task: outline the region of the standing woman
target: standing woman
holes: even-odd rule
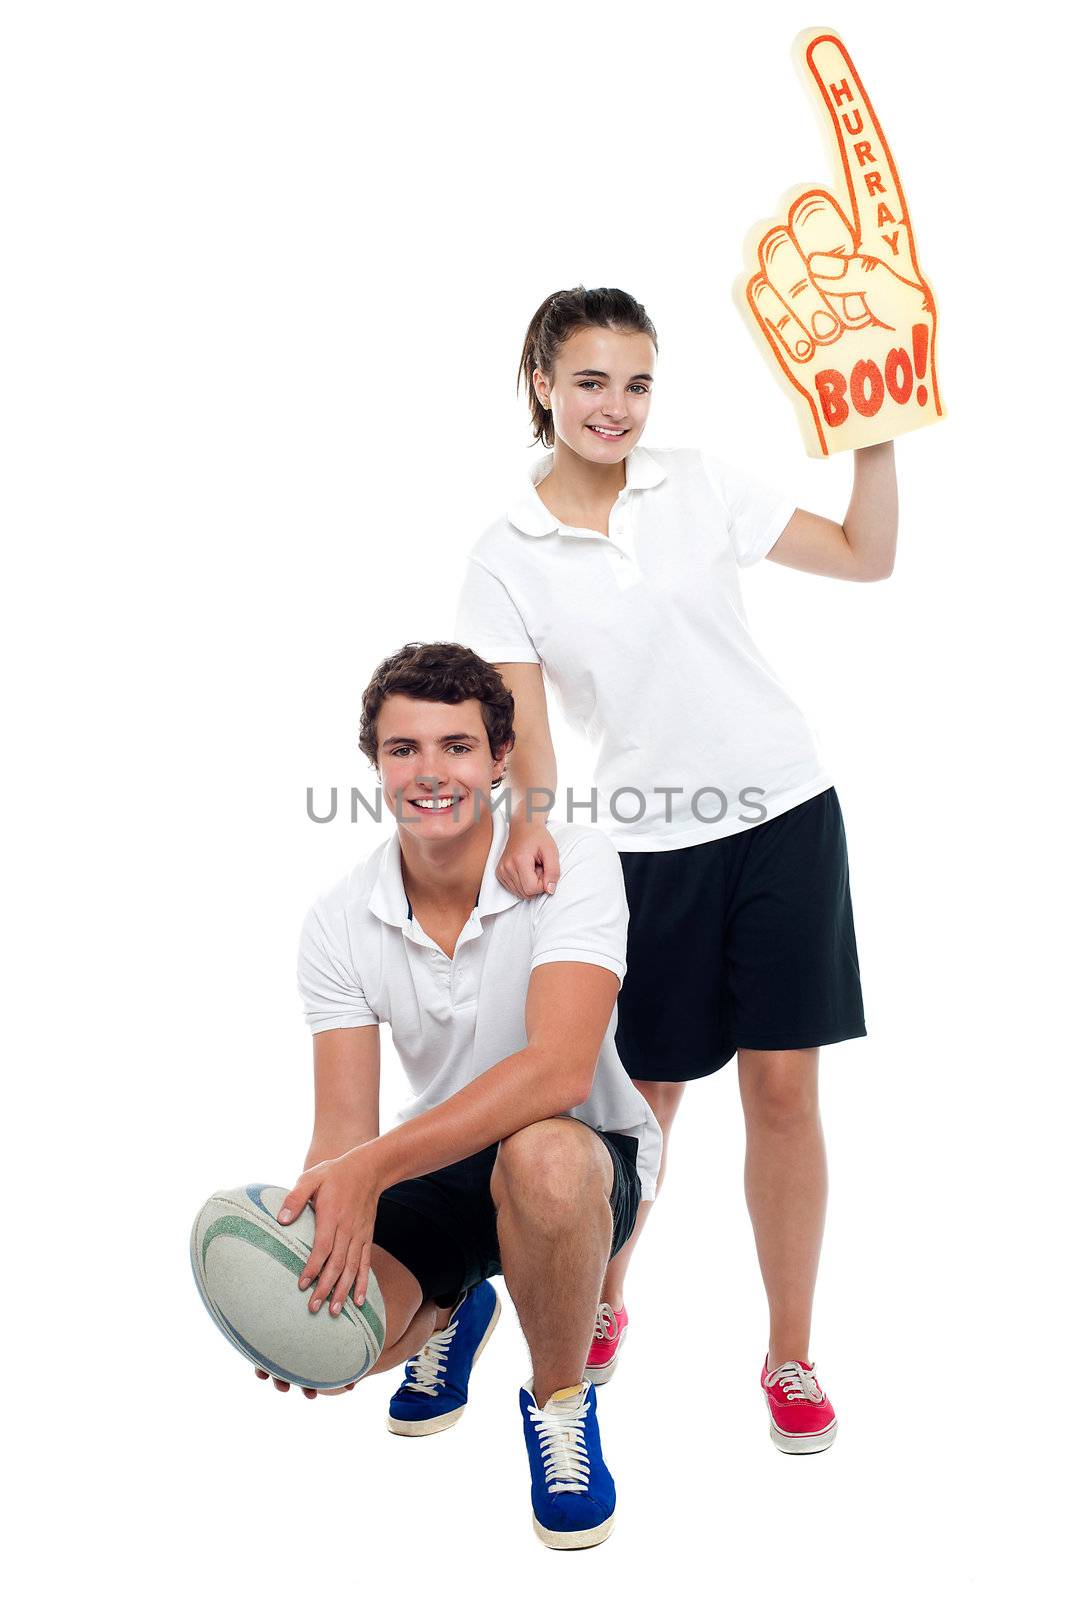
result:
[[[506,515],[488,529],[470,552],[454,635],[498,667],[514,697],[516,742],[510,765],[513,821],[497,874],[506,887],[527,897],[554,890],[559,856],[543,818],[544,795],[558,782],[542,679],[550,679],[568,722],[597,743],[596,817],[620,852],[630,913],[627,977],[618,997],[617,1044],[622,1061],[662,1124],[664,1169],[669,1133],[687,1082],[720,1070],[735,1054],[747,1133],[745,1189],[769,1306],[768,1351],[761,1378],[775,1445],[792,1454],[824,1449],[835,1439],[835,1414],[809,1359],[812,1304],[826,1208],[827,1173],[817,1094],[818,1047],[865,1034],[843,823],[837,798],[808,727],[747,632],[738,571],[763,557],[821,575],[865,581],[890,575],[898,525],[892,444],[855,451],[854,489],[843,525],[772,497],[698,450],[641,448],[651,401],[658,338],[644,307],[622,290],[577,288],[550,295],[531,320],[520,364],[536,440],[553,449],[536,461]],[[627,1325],[624,1276],[652,1202],[647,1201],[628,1245],[611,1262],[602,1290],[586,1376],[602,1383],[612,1375]]]

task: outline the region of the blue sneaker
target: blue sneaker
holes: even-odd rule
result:
[[[387,1427],[395,1434],[414,1436],[431,1434],[454,1426],[465,1410],[470,1372],[496,1325],[501,1307],[495,1291],[487,1280],[467,1291],[459,1300],[446,1327],[432,1334],[423,1349],[406,1364],[404,1381],[390,1400]]]
[[[592,1547],[606,1539],[613,1527],[616,1498],[614,1482],[603,1460],[596,1413],[596,1389],[586,1380],[577,1386],[556,1391],[541,1409],[536,1405],[531,1378],[519,1395],[531,1473],[534,1530],[544,1543],[555,1550]]]

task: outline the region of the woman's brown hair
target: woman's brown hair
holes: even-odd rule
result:
[[[559,349],[572,332],[581,327],[600,327],[623,332],[647,333],[658,350],[656,331],[643,305],[623,290],[603,287],[588,289],[580,284],[572,289],[557,291],[544,301],[532,318],[525,339],[518,376],[518,389],[525,385],[532,421],[535,442],[551,447],[555,439],[551,411],[542,405],[535,391],[532,374],[538,368],[549,380],[553,380],[555,361]]]

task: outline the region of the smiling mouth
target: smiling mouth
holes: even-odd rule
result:
[[[591,431],[595,432],[600,436],[609,439],[617,439],[624,436],[628,429],[609,429],[599,425],[587,425]]]
[[[449,810],[460,797],[456,796],[446,796],[448,797],[428,798],[420,799],[412,798],[409,803],[418,809],[429,811]]]

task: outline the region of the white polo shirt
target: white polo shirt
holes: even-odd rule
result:
[[[609,535],[559,524],[534,489],[551,468],[553,455],[541,456],[508,513],[485,532],[470,551],[453,636],[490,662],[540,662],[569,724],[598,747],[595,774],[597,813],[579,813],[599,826],[622,852],[680,848],[733,834],[781,813],[830,787],[812,732],[750,636],[740,591],[739,569],[764,557],[780,535],[796,507],[758,488],[721,462],[690,449],[648,449],[636,446],[626,460],[626,483],[610,512]],[[565,817],[565,794],[559,793],[556,810]]]
[[[508,823],[503,809],[493,812],[493,837],[476,904],[450,959],[411,914],[403,883],[398,832],[316,902],[304,921],[298,960],[298,980],[311,1032],[387,1023],[414,1096],[398,1113],[403,1121],[443,1102],[485,1071],[526,1046],[525,1006],[531,970],[548,962],[577,961],[600,965],[624,979],[628,915],[623,876],[617,852],[599,830],[576,824],[551,825],[563,868],[555,894],[525,900],[509,892],[494,873],[506,843]],[[615,1005],[600,1053],[590,1097],[569,1114],[598,1130],[628,1134],[639,1141],[638,1167],[644,1199],[653,1198],[661,1151],[661,1132],[650,1108],[627,1075],[613,1042],[617,1019]]]

